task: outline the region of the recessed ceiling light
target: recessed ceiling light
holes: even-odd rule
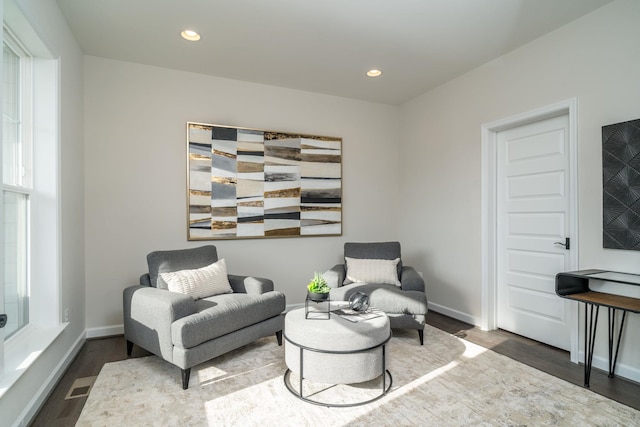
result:
[[[189,41],[196,41],[200,40],[201,36],[195,31],[191,30],[185,30],[181,32],[181,36],[185,39]]]
[[[378,77],[382,75],[382,71],[377,69],[372,69],[366,72],[367,76],[372,77]]]

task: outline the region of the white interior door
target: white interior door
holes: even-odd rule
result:
[[[570,348],[570,309],[568,300],[559,298],[555,293],[555,275],[570,268],[569,251],[563,245],[570,236],[570,160],[568,131],[569,127],[568,114],[501,131],[497,135],[497,187],[496,191],[497,213],[496,241],[497,247],[497,327],[567,350]]]

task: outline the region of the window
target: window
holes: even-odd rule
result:
[[[30,245],[29,238],[30,198],[32,193],[30,124],[31,120],[31,98],[30,94],[31,80],[31,59],[26,51],[9,32],[5,31],[3,42],[3,148],[2,159],[4,226],[4,312],[9,316],[5,331],[5,340],[29,324],[29,262]]]
[[[8,313],[8,323],[0,332],[0,399],[56,339],[68,325],[61,306],[59,182],[59,120],[60,59],[51,52],[14,1],[4,0],[3,54],[0,66],[2,85],[0,96],[3,116],[2,125],[3,145],[1,153],[2,196],[0,200],[0,261],[2,265],[0,293],[0,313]]]

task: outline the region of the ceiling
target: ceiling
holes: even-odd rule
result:
[[[84,53],[89,55],[277,86],[389,104],[400,104],[563,25],[611,1],[606,0],[247,0],[57,0],[59,5]],[[199,42],[187,42],[178,33],[187,28],[198,31],[203,36]],[[364,76],[369,68],[380,68],[385,74],[375,79]]]

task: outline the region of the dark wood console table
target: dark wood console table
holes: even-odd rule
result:
[[[580,270],[582,271],[564,272],[556,274],[556,294],[561,297],[585,303],[585,359],[584,363],[585,387],[589,386],[598,317],[600,305],[608,308],[609,358],[609,377],[613,377],[627,312],[640,313],[640,298],[631,297],[594,291],[590,289],[590,280],[621,283],[627,285],[633,285],[640,286],[640,275],[602,270]],[[617,336],[615,336],[615,322],[617,309],[623,312]],[[615,340],[615,353],[613,352]]]

